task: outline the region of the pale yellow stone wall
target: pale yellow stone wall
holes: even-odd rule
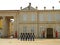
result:
[[[60,14],[59,12],[60,12],[60,11],[22,11],[19,13],[19,21],[18,21],[20,26],[19,27],[20,32],[23,32],[23,27],[26,26],[28,28],[26,29],[30,31],[26,31],[29,32],[30,32],[31,25],[32,26],[33,24],[35,28],[36,25],[36,28],[34,29],[36,29],[34,33],[35,33],[36,37],[40,37],[42,33],[43,30],[45,30],[45,38],[47,33],[46,32],[47,28],[53,28],[53,37],[55,37],[56,24],[58,24],[60,22],[57,23],[56,19],[55,21],[55,15]],[[35,21],[31,21],[31,16],[32,14],[36,16]],[[44,21],[40,21],[39,18],[40,15],[43,15],[45,20]],[[51,15],[52,17],[52,21],[49,22],[47,17],[49,16],[47,15]],[[27,15],[27,21],[23,21],[23,17],[21,16],[26,15]],[[42,28],[44,29],[39,29]],[[30,27],[30,28],[29,29],[29,27]],[[21,30],[20,31],[20,29],[21,29]]]
[[[58,10],[39,10],[37,11],[9,11],[11,12],[7,11],[3,11],[1,12],[0,10],[0,16],[4,17],[9,16],[13,16],[14,18],[13,29],[13,33],[14,35],[15,31],[17,31],[19,36],[20,33],[24,33],[23,29],[24,30],[23,28],[26,26],[27,27],[27,31],[25,32],[30,33],[31,33],[31,28],[34,27],[34,32],[36,37],[41,37],[43,29],[44,31],[45,29],[45,38],[47,33],[46,32],[47,28],[53,28],[53,34],[55,38],[55,31],[57,26],[59,26],[60,28],[60,21],[57,22],[55,18],[55,15],[60,14],[60,11]],[[49,22],[47,17],[49,16],[47,15],[51,15],[52,17],[52,21]],[[44,16],[44,21],[40,21],[39,16],[42,15]],[[27,20],[25,22],[23,19],[23,15],[26,15],[27,16]],[[35,15],[35,20],[33,22],[31,18],[33,16],[31,15]],[[59,31],[59,36],[60,36],[60,32]],[[4,27],[3,25],[3,29],[4,31]],[[6,32],[4,34],[8,32],[5,30]],[[56,30],[60,31],[58,29]],[[2,32],[4,32],[3,30]],[[4,21],[3,20],[3,22],[4,22]],[[7,24],[7,23],[6,22],[6,24]],[[6,25],[6,27],[7,27],[7,26]]]

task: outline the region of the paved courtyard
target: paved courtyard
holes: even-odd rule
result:
[[[35,39],[35,41],[21,41],[17,39],[0,39],[0,45],[60,45],[60,39]]]

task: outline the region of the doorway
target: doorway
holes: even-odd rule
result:
[[[47,28],[47,38],[53,38],[53,28]]]

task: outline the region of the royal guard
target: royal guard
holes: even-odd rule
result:
[[[21,32],[20,37],[20,39],[23,40],[22,36],[23,37],[22,33]]]
[[[43,31],[43,38],[45,38],[45,31]]]
[[[15,31],[15,38],[17,38],[17,31]]]
[[[32,39],[34,42],[35,37],[34,32],[32,35]]]
[[[56,30],[56,38],[58,38],[58,32]]]

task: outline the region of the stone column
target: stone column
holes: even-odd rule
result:
[[[8,30],[7,21],[4,15],[3,17],[3,37],[6,36],[8,36]]]
[[[39,38],[39,12],[37,12],[37,38]]]
[[[15,32],[17,31],[17,16],[15,14],[14,19],[14,29],[13,33],[15,36]]]
[[[20,21],[19,10],[16,15],[16,24],[17,28],[16,26],[17,32],[17,37],[21,36],[20,35],[20,26],[19,28],[20,24],[19,23]]]
[[[20,20],[19,13],[17,15],[17,30],[18,34],[17,32],[19,38],[20,35],[20,29],[21,31],[20,27],[20,23],[19,25]]]

